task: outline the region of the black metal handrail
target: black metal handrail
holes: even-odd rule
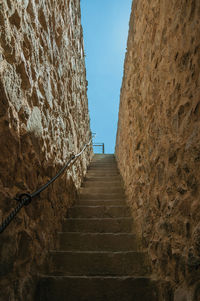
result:
[[[59,177],[66,169],[73,160],[74,160],[73,164],[74,163],[78,157],[82,154],[87,147],[91,144],[93,137],[92,137],[89,142],[84,145],[83,149],[79,153],[75,155],[73,154],[62,169],[50,180],[44,185],[40,188],[34,192],[30,194],[28,193],[23,193],[13,199],[19,201],[19,203],[18,205],[0,225],[0,233],[2,233],[7,227],[18,213],[24,205],[25,206],[26,206],[30,204],[33,198],[34,198],[39,195],[43,191]]]

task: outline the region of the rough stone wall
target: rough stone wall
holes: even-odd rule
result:
[[[197,284],[200,279],[200,136],[200,2],[196,0],[156,0],[152,1],[142,0],[133,0],[127,51],[125,62],[123,82],[122,86],[116,147],[116,155],[128,197],[136,223],[139,235],[148,251],[151,259],[153,270],[159,278],[170,281],[174,290],[175,300],[200,300],[200,284]]]
[[[91,136],[89,122],[87,96],[87,86],[85,70],[82,29],[80,15],[80,0],[0,0],[0,144],[0,223],[18,203],[13,198],[17,193],[32,192],[48,181],[63,165],[72,154],[79,152]],[[0,300],[32,300],[36,275],[45,260],[47,250],[55,248],[56,232],[61,229],[61,223],[67,209],[73,201],[92,154],[90,147],[75,164],[47,190],[41,194],[39,198],[34,199],[31,205],[22,209],[20,213],[0,237]]]

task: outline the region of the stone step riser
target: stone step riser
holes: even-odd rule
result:
[[[149,280],[149,278],[121,277],[111,278],[113,277],[43,277],[40,281],[38,286],[36,290],[37,291],[36,300],[39,301],[63,301],[67,300],[74,301],[140,301],[159,301],[158,297],[159,293],[155,282]]]
[[[90,164],[96,164],[94,163],[101,164],[116,164],[117,166],[117,163],[115,159],[113,157],[112,159],[110,158],[106,160],[105,159],[103,160],[92,160]]]
[[[115,165],[108,165],[92,164],[88,167],[88,171],[90,170],[94,170],[92,169],[96,170],[98,169],[99,171],[99,169],[104,171],[105,169],[107,170],[111,170],[118,171],[118,167]]]
[[[117,164],[115,160],[109,160],[105,161],[92,161],[89,166],[91,166],[95,165],[96,167],[96,165],[101,166],[108,166],[106,165],[111,166],[117,166]]]
[[[94,154],[93,159],[93,160],[98,159],[102,159],[100,158],[107,159],[114,158],[115,160],[115,155],[113,154]]]
[[[50,254],[51,269],[50,273],[61,275],[71,275],[82,276],[80,275],[89,276],[110,275],[114,276],[121,275],[135,275],[140,276],[149,275],[150,271],[147,262],[146,254],[137,252],[77,252],[73,252],[65,251],[61,252],[57,251],[51,251]]]
[[[115,157],[112,157],[108,158],[93,158],[91,162],[91,163],[95,162],[102,163],[110,163],[115,162],[116,163]]]
[[[99,165],[102,166],[100,165],[107,166],[105,165],[117,166],[117,164],[115,160],[114,159],[112,160],[108,160],[104,161],[96,160],[91,162],[89,166],[94,165]]]
[[[117,186],[113,187],[110,186],[106,187],[96,187],[94,184],[91,188],[85,187],[81,187],[83,188],[79,189],[79,194],[104,194],[106,193],[111,194],[115,194],[124,195],[124,189],[123,191],[122,187]]]
[[[107,168],[109,169],[92,168],[90,169],[88,169],[87,173],[88,175],[93,174],[97,174],[95,175],[102,174],[107,175],[105,174],[112,175],[119,175],[119,173],[118,169],[111,169]]]
[[[116,161],[115,156],[114,154],[95,154],[92,159],[92,161],[95,160],[112,160],[112,159]]]
[[[102,168],[94,167],[90,167],[87,172],[90,173],[90,172],[97,173],[101,172],[108,173],[114,173],[119,174],[119,172],[117,168]]]
[[[125,197],[124,194],[113,194],[115,193],[110,194],[106,193],[107,194],[103,194],[97,193],[99,194],[93,193],[94,194],[90,193],[90,194],[83,193],[79,195],[79,200],[111,200],[120,199],[125,201]]]
[[[115,181],[109,182],[102,179],[103,180],[90,181],[86,181],[83,183],[81,188],[90,189],[94,188],[93,187],[105,189],[110,188],[112,189],[117,188],[119,189],[120,187],[122,190],[122,185],[121,181]]]
[[[105,182],[110,183],[114,180],[120,181],[121,179],[120,175],[116,175],[118,174],[110,176],[109,174],[109,176],[105,176],[105,174],[102,175],[92,174],[91,175],[87,174],[87,178],[86,176],[85,181],[90,182],[94,181],[95,182],[99,181],[98,182],[104,181],[103,182],[107,181]]]
[[[98,178],[102,178],[105,180],[103,181],[108,181],[114,178],[114,177],[116,178],[117,176],[119,180],[120,179],[120,175],[118,173],[114,173],[108,172],[107,173],[103,172],[99,172],[97,174],[97,172],[95,173],[91,171],[92,172],[88,172],[87,175],[87,177]]]
[[[122,251],[136,251],[137,247],[136,239],[133,234],[103,234],[93,233],[95,234],[87,233],[59,233],[59,240],[60,242],[59,246],[60,246],[59,250],[71,251],[75,250],[76,251],[115,251],[113,252]]]
[[[107,184],[114,182],[112,181],[116,181],[120,182],[121,185],[121,179],[120,175],[116,175],[111,177],[106,177],[105,179],[105,176],[99,176],[97,175],[91,176],[87,174],[87,175],[84,182],[85,183],[100,182],[98,183],[103,182],[109,183]]]
[[[132,232],[133,228],[133,222],[132,218],[124,218],[120,219],[65,219],[63,226],[63,232],[71,232],[102,233],[108,233],[106,232],[113,233],[128,233]]]
[[[72,218],[112,218],[125,217],[129,217],[131,216],[130,209],[126,206],[95,206],[97,207],[93,206],[89,207],[90,206],[74,206],[68,210],[67,217]]]
[[[113,157],[112,159],[110,158],[106,160],[105,159],[103,160],[92,160],[90,163],[90,165],[96,164],[100,165],[98,164],[102,165],[109,164],[113,164],[117,166],[117,162],[116,161]]]
[[[113,199],[115,200],[81,200],[76,202],[76,205],[79,206],[126,206],[126,202],[123,200],[119,200]]]

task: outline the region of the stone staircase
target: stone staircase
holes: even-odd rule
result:
[[[96,301],[100,300],[105,301],[154,301],[158,300],[156,283],[150,279],[151,272],[148,263],[147,254],[138,250],[136,238],[134,234],[133,221],[129,209],[126,204],[125,197],[115,159],[113,155],[95,155],[93,160],[88,170],[86,178],[80,191],[80,197],[74,207],[70,208],[63,225],[63,232],[58,233],[59,237],[60,245],[59,249],[50,252],[50,270],[48,274],[41,277],[38,287],[36,301],[63,301],[67,300],[86,301]]]

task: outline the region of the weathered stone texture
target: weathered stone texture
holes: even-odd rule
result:
[[[128,197],[137,226],[138,232],[142,237],[144,246],[148,248],[154,272],[162,279],[170,280],[174,290],[179,287],[175,292],[176,300],[199,300],[200,296],[199,287],[197,283],[200,278],[200,166],[200,43],[200,2],[196,0],[149,1],[139,0],[134,0],[131,14],[127,53],[126,55],[120,105],[116,152],[118,163],[124,182]],[[195,294],[189,289],[197,285]],[[185,299],[181,298],[182,293]]]
[[[79,152],[91,136],[89,122],[87,96],[82,30],[80,16],[80,0],[22,0],[18,1],[0,0],[0,7],[0,138],[0,223],[17,204],[13,199],[16,193],[32,192],[48,181],[60,169],[73,153]],[[35,276],[44,262],[47,250],[54,247],[55,233],[60,229],[62,220],[68,207],[73,201],[76,195],[76,191],[80,184],[92,154],[90,147],[76,163],[47,190],[41,194],[39,198],[33,200],[32,204],[24,208],[1,236],[0,251],[0,300],[31,300],[34,288]]]

